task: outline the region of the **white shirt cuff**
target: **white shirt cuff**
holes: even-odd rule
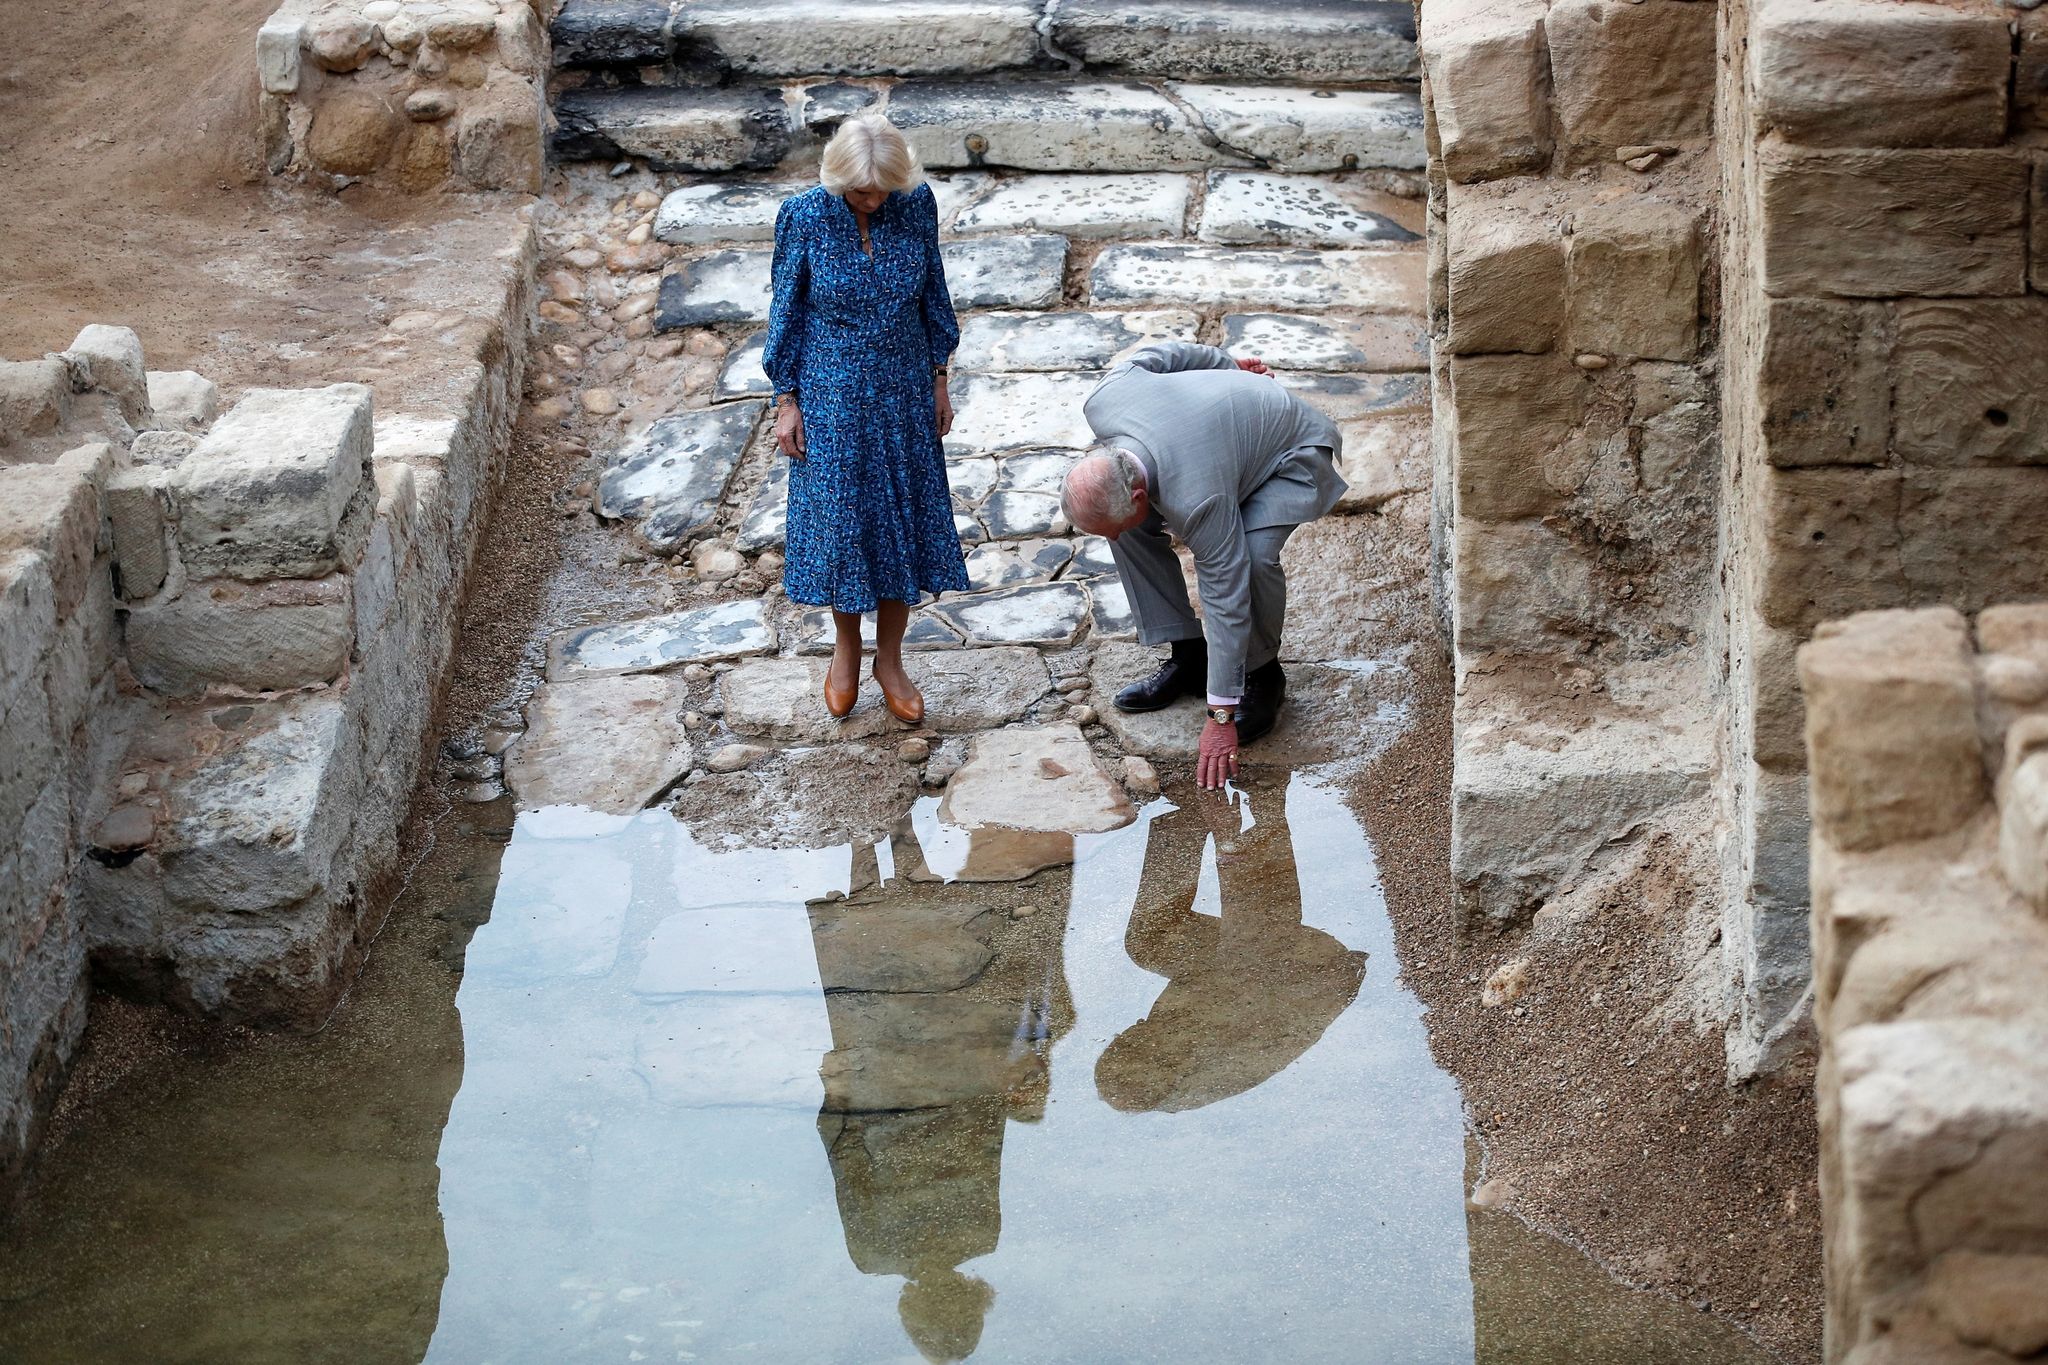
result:
[[[1208,705],[1213,706],[1224,706],[1235,707],[1240,704],[1241,697],[1226,697],[1211,693],[1207,697]]]

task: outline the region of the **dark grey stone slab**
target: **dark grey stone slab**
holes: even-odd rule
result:
[[[553,65],[558,68],[653,65],[666,61],[670,50],[670,8],[668,0],[567,0],[549,27]]]
[[[1051,27],[1052,44],[1094,68],[1185,78],[1304,83],[1381,81],[1411,78],[1417,73],[1414,13],[1410,5],[1379,0],[1064,0],[1054,11]]]
[[[980,510],[979,519],[993,540],[1017,539],[1061,533],[1068,528],[1060,509],[1060,500],[1056,494],[1025,491],[998,491],[990,496]]]
[[[1065,575],[1066,579],[1083,579],[1115,575],[1117,571],[1109,542],[1101,536],[1080,536],[1073,541],[1073,557]]]
[[[1077,638],[1091,610],[1087,589],[1079,583],[1052,582],[951,598],[928,609],[958,630],[970,644],[1004,644],[1065,645]]]
[[[1066,473],[1076,458],[1075,451],[1061,449],[1016,452],[1001,458],[995,489],[996,493],[1032,493],[1059,496]]]
[[[703,88],[660,86],[628,86],[615,88],[590,87],[562,92],[553,103],[557,126],[551,144],[555,157],[565,160],[615,160],[627,157],[643,159],[656,170],[716,172],[771,169],[788,154],[792,143],[789,115],[780,89],[755,87]]]
[[[714,520],[721,498],[766,406],[758,400],[677,414],[657,421],[604,472],[599,481],[597,511],[606,518],[638,521],[638,535],[652,548],[670,552],[702,533]]]
[[[1091,632],[1096,637],[1112,639],[1136,639],[1137,627],[1124,586],[1119,578],[1112,575],[1086,580],[1091,602]]]
[[[1277,370],[1409,372],[1428,369],[1428,336],[1420,317],[1396,314],[1355,317],[1257,313],[1224,316],[1224,347],[1236,358],[1260,358]]]
[[[547,672],[549,679],[654,671],[695,662],[706,662],[768,652],[776,643],[760,599],[746,599],[626,622],[577,628],[558,635],[551,643]]]
[[[987,544],[975,547],[966,555],[970,583],[977,592],[1029,583],[1050,581],[1072,557],[1072,546],[1064,540],[1042,539],[1017,543]]]
[[[763,369],[765,333],[757,333],[730,351],[714,389],[714,398],[721,402],[739,398],[772,395],[772,385]]]
[[[1342,421],[1401,412],[1428,413],[1430,402],[1427,374],[1281,374],[1281,382],[1332,419]]]
[[[689,261],[662,279],[655,318],[658,332],[722,322],[766,321],[771,301],[771,250],[737,249],[715,252]]]
[[[784,545],[786,531],[789,461],[778,454],[766,477],[750,502],[736,538],[736,548],[743,554],[754,554]]]
[[[830,135],[845,119],[874,107],[879,97],[874,90],[846,82],[836,81],[807,87],[802,93],[800,118],[806,127],[819,134]]]
[[[955,309],[962,311],[981,308],[1037,308],[1057,303],[1061,297],[1068,243],[1065,237],[1053,235],[1008,235],[949,242],[941,248],[948,286]]]

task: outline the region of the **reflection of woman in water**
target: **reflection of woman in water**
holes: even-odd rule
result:
[[[1284,786],[1274,786],[1245,797],[1257,818],[1253,828],[1237,833],[1236,810],[1204,795],[1151,823],[1140,886],[1125,940],[1132,962],[1169,980],[1147,1016],[1124,1031],[1102,1054],[1096,1066],[1097,1089],[1107,1103],[1124,1112],[1176,1112],[1198,1108],[1252,1089],[1303,1055],[1358,994],[1367,956],[1302,923],[1301,895],[1286,818]],[[1194,912],[1209,829],[1203,815],[1213,806],[1231,817],[1217,832],[1220,917]]]

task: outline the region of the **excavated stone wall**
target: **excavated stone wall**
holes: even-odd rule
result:
[[[93,325],[64,353],[0,367],[0,824],[9,830],[0,886],[0,1192],[17,1174],[84,1024],[87,976],[212,1017],[303,1027],[330,1010],[370,930],[371,888],[394,866],[397,833],[421,758],[482,513],[502,473],[520,387],[536,247],[524,224],[494,262],[502,302],[495,316],[407,314],[398,326],[431,329],[467,362],[445,377],[446,408],[376,415],[368,386],[248,390],[222,415],[213,385],[194,373],[148,373],[132,330]]]
[[[1972,612],[1994,601],[2048,592],[2048,450],[2036,412],[2048,342],[2048,301],[2036,293],[2047,257],[2029,245],[2029,201],[2041,184],[2043,21],[1981,0],[1958,4],[1767,0],[1734,9],[1727,51],[1740,52],[1741,98],[1724,101],[1723,132],[1735,170],[1728,197],[1742,215],[1726,263],[1730,308],[1728,412],[1731,458],[1723,502],[1723,568],[1730,622],[1725,788],[1732,832],[1725,940],[1740,988],[1730,1056],[1739,1069],[1767,1067],[1805,1048],[1807,791],[1793,653],[1819,621],[1866,608],[1941,603]]]
[[[1873,611],[1821,625],[1798,654],[1813,815],[1812,870],[1819,1103],[1828,1293],[1826,1360],[1958,1365],[2038,1358],[2048,1347],[2048,1129],[2048,843],[2048,604],[1986,607],[1972,623],[1951,607]]]
[[[1439,560],[1458,675],[1453,872],[1463,922],[1473,930],[1513,927],[1598,867],[1622,838],[1707,789],[1711,671],[1701,647],[1717,610],[1711,579],[1717,378],[1713,292],[1715,7],[1702,1],[1450,0],[1424,7],[1420,31],[1432,151],[1432,326],[1436,383]]]
[[[555,7],[547,0],[287,0],[259,29],[257,41],[265,161],[272,174],[294,174],[339,183],[386,183],[412,193],[454,188],[538,192],[545,163],[547,23]]]

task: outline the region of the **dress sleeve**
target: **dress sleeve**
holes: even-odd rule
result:
[[[917,229],[922,237],[927,263],[922,295],[922,312],[931,361],[934,366],[946,363],[958,345],[960,333],[947,282],[939,239],[937,202],[930,185],[919,186],[915,195]]]
[[[764,344],[762,365],[778,395],[797,390],[808,305],[808,261],[804,227],[799,220],[794,196],[783,203],[777,214],[772,263],[772,296],[769,325]]]

